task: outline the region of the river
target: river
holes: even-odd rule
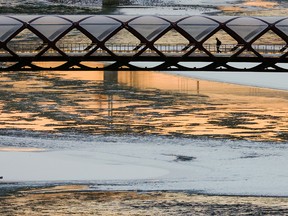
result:
[[[78,183],[89,185],[91,190],[182,190],[200,193],[219,194],[287,196],[288,176],[286,166],[287,162],[288,118],[288,95],[285,74],[257,74],[185,73],[181,72],[173,73],[140,71],[136,72],[107,71],[91,72],[86,71],[76,72],[69,71],[11,72],[2,72],[0,78],[0,165],[0,183],[1,191],[15,187]],[[146,10],[145,13],[158,13],[154,11],[177,14],[187,10],[194,11],[195,7],[181,7],[189,2],[181,1],[182,6],[172,7],[163,4],[156,7],[135,8],[127,7],[118,8],[115,13],[131,14]],[[207,4],[202,0],[198,5]],[[204,6],[205,10],[211,7]]]
[[[258,1],[259,5],[245,5],[246,1],[236,0],[220,0],[213,2],[206,0],[196,0],[192,1],[188,0],[182,0],[178,1],[170,0],[160,0],[156,1],[146,0],[141,0],[123,1],[118,8],[105,8],[101,11],[102,0],[86,0],[84,1],[74,0],[14,0],[8,1],[4,0],[0,0],[0,13],[9,14],[17,13],[28,14],[68,14],[84,14],[111,13],[115,14],[138,15],[150,14],[161,15],[186,15],[209,14],[219,14],[226,6],[230,11],[232,6],[236,11],[238,7],[242,7],[246,10],[260,10],[266,2]],[[282,2],[278,6],[282,8],[286,6],[286,2]]]
[[[1,97],[0,101],[1,115],[1,148],[0,155],[2,182],[2,187],[13,186],[52,184],[59,184],[75,182],[89,184],[92,189],[106,189],[179,190],[198,191],[208,193],[271,195],[288,195],[281,189],[287,182],[285,173],[287,138],[288,91],[265,89],[193,79],[166,73],[154,72],[44,72],[7,72],[1,74],[0,85]],[[244,184],[239,192],[238,183]],[[270,184],[277,179],[279,185]]]

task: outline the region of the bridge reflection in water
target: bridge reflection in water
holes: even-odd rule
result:
[[[271,17],[267,18],[247,17],[225,17],[191,16],[184,17],[174,16],[139,16],[135,17],[127,16],[109,16],[100,15],[96,16],[0,16],[0,66],[2,71],[13,70],[125,70],[172,70],[233,71],[237,70],[258,71],[288,71],[288,64],[287,60],[288,52],[288,18]],[[47,67],[43,68],[43,62],[56,62]],[[220,38],[221,44],[216,45],[216,38]]]
[[[144,71],[123,71],[119,72],[103,71],[96,72],[92,71],[46,71],[34,72],[2,72],[0,79],[0,108],[1,118],[0,131],[11,130],[28,130],[41,131],[64,132],[102,134],[144,134],[173,135],[182,134],[186,136],[190,135],[228,138],[247,138],[255,140],[287,140],[287,134],[288,92],[242,86],[198,80],[172,75],[167,73]]]

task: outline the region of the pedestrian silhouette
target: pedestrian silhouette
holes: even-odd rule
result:
[[[220,47],[222,43],[217,37],[216,39],[216,43],[217,53],[221,53],[220,48]]]

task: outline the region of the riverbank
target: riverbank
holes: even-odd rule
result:
[[[192,194],[181,192],[152,192],[122,191],[111,192],[107,191],[90,192],[85,190],[82,186],[66,186],[64,187],[58,187],[42,189],[37,189],[29,191],[23,191],[6,198],[0,197],[0,213],[2,216],[19,215],[65,215],[69,214],[78,215],[141,215],[160,215],[158,216],[171,215],[180,216],[195,215],[199,216],[204,215],[254,215],[288,215],[288,198],[266,197],[213,196]]]

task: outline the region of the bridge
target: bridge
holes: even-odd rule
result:
[[[47,16],[41,15],[9,15],[0,17],[0,71],[73,70],[106,70],[110,71],[127,70],[132,70],[209,71],[265,71],[288,72],[288,17],[243,17],[231,16],[227,17],[217,16],[141,16],[75,15],[59,16],[51,15]],[[216,43],[216,37],[220,42]]]

